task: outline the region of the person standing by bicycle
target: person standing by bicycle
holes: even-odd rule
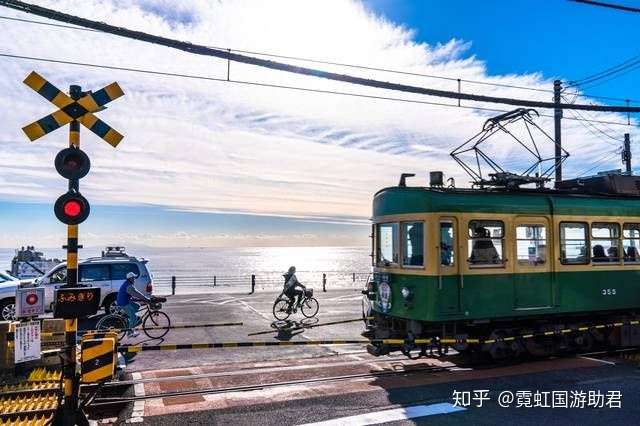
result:
[[[147,302],[151,302],[151,299],[147,297],[135,288],[134,284],[137,277],[132,271],[126,274],[126,279],[121,286],[117,295],[117,305],[125,311],[128,317],[129,326],[130,330],[126,333],[130,337],[135,337],[140,334],[132,329],[137,325],[138,319],[136,315],[140,306],[131,299],[134,297],[143,300]]]
[[[295,274],[296,270],[295,266],[291,266],[288,270],[288,272],[283,275],[285,281],[284,288],[284,293],[290,300],[289,309],[295,312],[297,307],[300,306],[304,292],[307,288],[299,282]],[[293,303],[297,296],[297,302]],[[302,288],[298,291],[297,287]]]

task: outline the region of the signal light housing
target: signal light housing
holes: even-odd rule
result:
[[[56,155],[54,163],[56,169],[60,175],[69,180],[76,180],[86,176],[90,169],[90,160],[86,153],[74,146],[62,150]]]
[[[58,220],[68,225],[76,225],[81,223],[86,220],[90,212],[90,206],[88,201],[79,192],[69,191],[58,198],[54,205],[54,213]]]

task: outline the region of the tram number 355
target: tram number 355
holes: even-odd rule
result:
[[[613,289],[609,288],[607,289],[602,289],[602,295],[607,296],[612,295],[616,295],[616,290],[614,287]]]

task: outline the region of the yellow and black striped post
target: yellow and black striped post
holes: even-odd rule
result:
[[[63,368],[64,399],[63,416],[63,424],[68,425],[75,424],[76,414],[78,407],[78,397],[79,385],[76,373],[76,347],[77,319],[64,319],[65,333],[65,345],[66,349],[65,364]],[[67,280],[66,287],[77,287],[78,279],[78,225],[67,225]],[[79,148],[80,142],[80,132],[79,123],[76,119],[70,122],[69,145]],[[76,100],[80,98],[81,94],[81,87],[73,84],[70,88],[70,95],[72,99]],[[69,182],[70,190],[79,190],[79,184],[77,179],[75,183]],[[75,189],[70,187],[75,185]]]

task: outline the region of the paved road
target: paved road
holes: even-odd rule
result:
[[[162,396],[137,402],[120,413],[119,422],[136,421],[154,425],[194,424],[230,424],[293,425],[328,421],[332,424],[523,424],[632,424],[640,417],[640,375],[637,365],[615,358],[564,358],[477,369],[464,368],[415,373],[415,369],[452,367],[449,361],[427,360],[409,361],[400,356],[373,358],[360,346],[306,346],[263,348],[259,347],[147,352],[139,353],[130,360],[126,370],[135,378],[145,380],[130,391],[136,395],[155,395],[178,391],[220,390],[213,393],[196,393],[185,396]],[[260,293],[253,295],[174,296],[165,305],[175,324],[243,321],[244,325],[234,327],[172,330],[163,343],[189,343],[360,338],[363,324],[356,322],[305,329],[292,336],[279,334],[272,329],[271,306],[277,293]],[[353,290],[334,291],[317,294],[321,307],[318,323],[352,319],[361,317],[361,295]],[[567,391],[567,405],[582,404],[585,408],[518,408],[517,391],[530,391],[521,395],[520,404],[536,404],[535,392],[539,390],[537,403],[552,405],[555,390],[558,406],[563,394],[556,391]],[[478,400],[470,399],[464,409],[454,406],[453,391],[468,392],[471,398],[476,390],[487,390],[490,400],[478,407]],[[496,399],[503,390],[515,394],[509,408],[500,407]],[[612,391],[621,391],[621,408],[591,406],[618,401],[606,395]],[[260,387],[242,391],[228,389],[256,385]],[[146,341],[142,344],[156,344],[158,341]]]
[[[222,389],[223,393],[211,393],[149,399],[137,406],[135,416],[146,424],[157,425],[198,424],[245,425],[296,425],[326,421],[328,425],[349,424],[505,424],[633,424],[640,414],[640,377],[637,366],[608,359],[603,361],[580,358],[566,358],[525,363],[511,366],[427,372],[414,372],[421,367],[449,365],[435,360],[408,361],[398,357],[372,359],[362,353],[318,358],[302,358],[295,360],[275,360],[259,363],[228,363],[187,369],[150,371],[141,373],[140,378],[150,380],[138,390],[150,395],[185,390]],[[519,408],[516,396],[506,409],[498,405],[497,397],[504,390],[516,395],[519,390],[532,392],[521,397],[521,404],[536,404],[534,392],[548,392],[547,397],[536,402],[551,408]],[[470,393],[471,398],[464,410],[454,407],[453,391]],[[582,404],[584,408],[560,408],[561,398],[554,402],[553,391],[567,392],[567,405]],[[478,390],[487,390],[488,401],[484,401],[481,408],[473,397]],[[228,391],[230,387],[262,384],[261,388],[241,391]],[[604,395],[601,401],[588,401],[589,392]],[[346,376],[351,379],[306,381],[312,379]],[[584,402],[572,396],[571,391],[584,392]],[[620,391],[620,399],[606,397],[609,391]],[[130,408],[120,420],[130,420],[134,414]],[[372,372],[389,374],[376,377],[366,377]],[[618,400],[622,408],[607,407],[607,402],[615,406]]]
[[[278,292],[263,292],[252,295],[225,294],[177,296],[170,297],[162,309],[171,317],[172,325],[241,322],[243,326],[179,329],[171,330],[163,340],[152,340],[143,335],[133,339],[126,339],[122,343],[152,345],[161,344],[260,341],[289,341],[332,339],[361,339],[360,334],[364,329],[361,321],[295,330],[291,334],[279,333],[272,326],[273,321],[272,306]],[[127,371],[132,372],[153,369],[187,367],[205,364],[213,364],[231,359],[255,362],[280,358],[293,358],[301,356],[319,356],[344,351],[362,350],[362,347],[352,347],[304,346],[302,347],[273,347],[205,349],[138,353],[129,360]],[[319,292],[315,294],[320,304],[320,310],[315,320],[305,319],[299,312],[290,318],[295,321],[304,321],[308,325],[318,325],[329,322],[358,319],[362,317],[361,294],[354,290],[334,290],[326,293]]]

